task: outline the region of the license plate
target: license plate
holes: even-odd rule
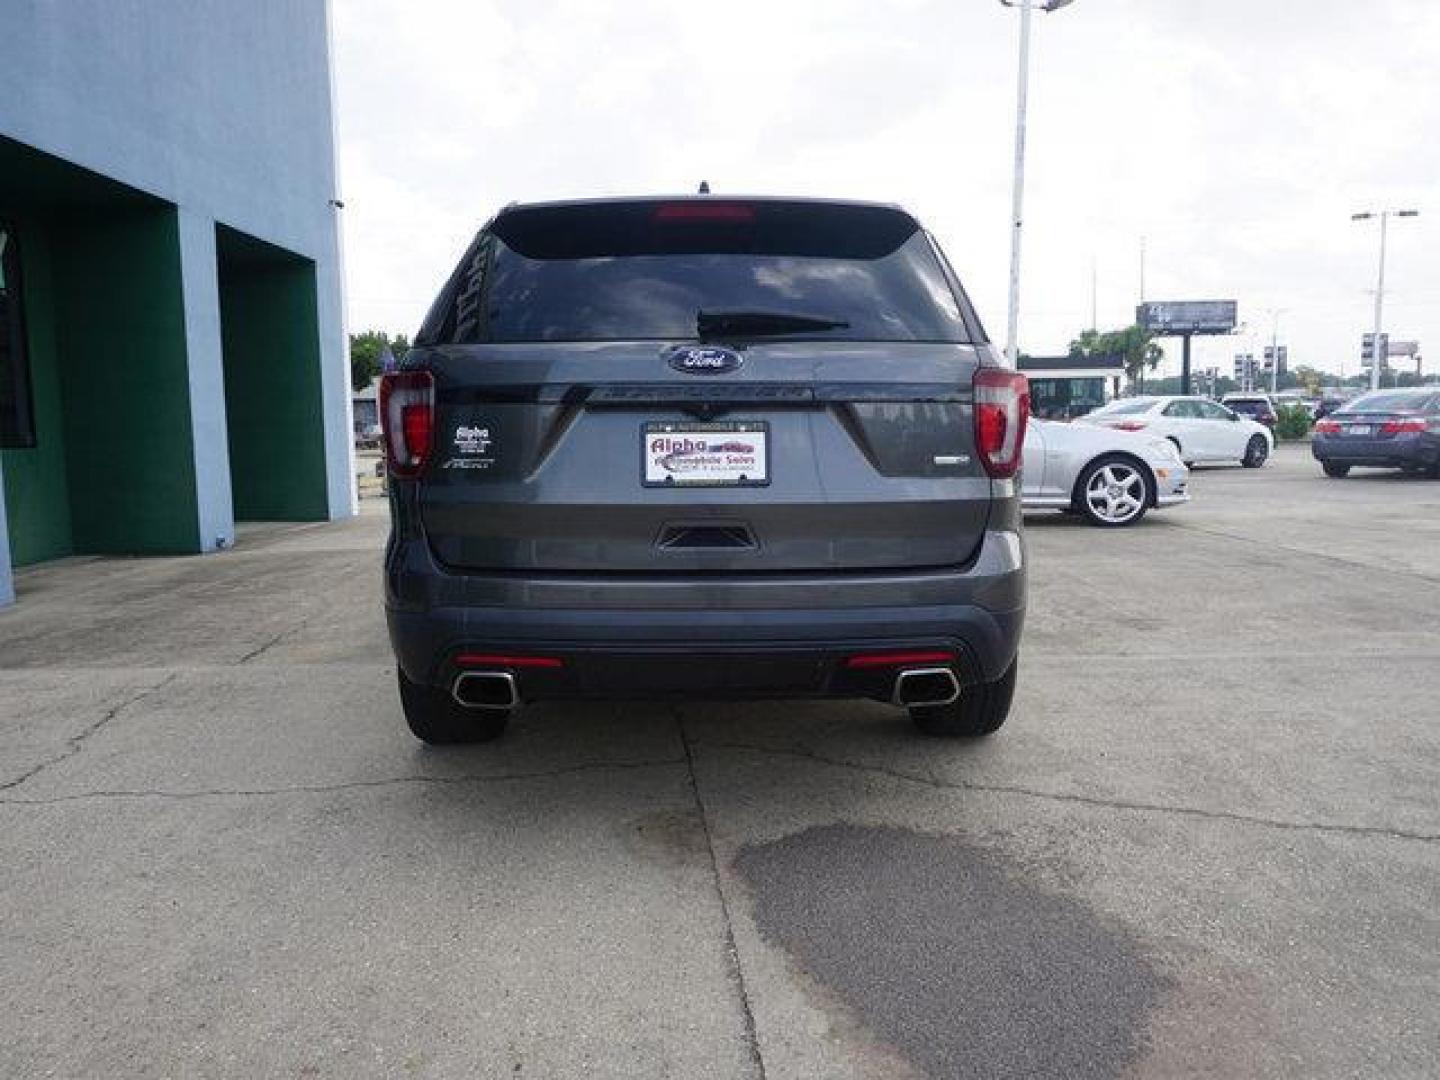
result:
[[[653,487],[729,487],[764,486],[769,484],[768,423],[742,422],[699,423],[648,422],[641,430],[643,485]]]
[[[1364,424],[1350,425],[1346,430],[1348,435],[1370,435],[1373,431],[1373,426]]]

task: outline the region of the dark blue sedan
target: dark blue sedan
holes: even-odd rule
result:
[[[1321,463],[1328,477],[1345,477],[1353,466],[1395,468],[1440,478],[1440,389],[1426,388],[1376,391],[1358,398],[1328,417],[1317,422],[1313,430],[1312,453]]]

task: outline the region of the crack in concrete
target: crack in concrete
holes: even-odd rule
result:
[[[727,962],[741,1012],[745,1039],[755,1073],[762,1080],[766,1080],[766,1068],[759,1043],[754,1014],[738,952],[729,905],[724,889],[708,816],[695,771],[691,743],[681,712],[677,708],[673,712],[684,751],[690,784],[709,854],[714,888],[720,907],[725,929],[724,940]]]
[[[37,764],[18,777],[0,784],[0,792],[16,788],[45,771],[77,754],[88,740],[118,716],[124,710],[158,692],[178,678],[178,674],[171,674],[162,680],[143,689],[106,710],[99,718],[76,734],[68,738],[66,747],[57,754]]]
[[[1100,808],[1187,816],[1210,820],[1229,821],[1284,830],[1376,836],[1392,839],[1422,842],[1440,842],[1440,833],[1425,833],[1387,827],[1318,822],[1304,822],[1226,811],[1179,805],[1128,800],[1049,791],[1017,785],[991,784],[960,780],[952,781],[911,773],[881,765],[869,765],[827,756],[806,748],[767,747],[754,744],[706,740],[697,742],[697,746],[741,750],[763,754],[812,760],[838,768],[884,775],[900,780],[944,790],[960,790],[994,794],[1008,794],[1054,802],[1085,805]]]
[[[105,799],[140,799],[185,800],[207,798],[234,798],[280,796],[295,794],[322,794],[352,790],[412,784],[452,785],[507,782],[549,778],[590,771],[640,769],[685,765],[688,760],[684,757],[632,761],[603,761],[522,773],[482,774],[462,774],[454,776],[401,776],[318,785],[290,785],[268,788],[198,789],[190,791],[170,791],[158,789],[122,789],[98,790],[38,798],[0,798],[0,805],[25,805],[36,806]]]
[[[308,616],[295,625],[275,635],[263,644],[242,656],[234,663],[237,666],[246,664],[262,655],[285,640],[297,634],[307,626],[310,620]]]

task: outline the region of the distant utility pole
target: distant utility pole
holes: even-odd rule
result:
[[[1098,265],[1097,258],[1092,254],[1091,291],[1091,314],[1090,327],[1092,331],[1098,330]]]
[[[1143,234],[1140,238],[1139,253],[1139,301],[1142,305],[1145,301],[1146,285],[1146,238]]]
[[[1393,210],[1369,211],[1352,214],[1352,221],[1369,220],[1378,217],[1380,221],[1379,265],[1374,310],[1374,347],[1372,352],[1371,391],[1379,390],[1382,365],[1386,359],[1383,353],[1383,308],[1388,220],[1392,216],[1404,218],[1419,217],[1419,210]]]
[[[999,0],[1004,6],[1021,8],[1021,21],[1012,202],[1012,237],[1006,355],[1011,368],[1018,367],[1018,336],[1021,235],[1023,214],[1024,174],[1031,18],[1035,6],[1048,13],[1067,5],[1074,0]]]

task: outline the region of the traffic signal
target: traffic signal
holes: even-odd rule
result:
[[[1374,365],[1376,353],[1375,342],[1375,334],[1367,333],[1362,336],[1361,360],[1364,367],[1370,367]],[[1380,338],[1380,346],[1379,350],[1382,366],[1386,366],[1384,361],[1388,355],[1388,348],[1389,342],[1388,333],[1381,333]]]

